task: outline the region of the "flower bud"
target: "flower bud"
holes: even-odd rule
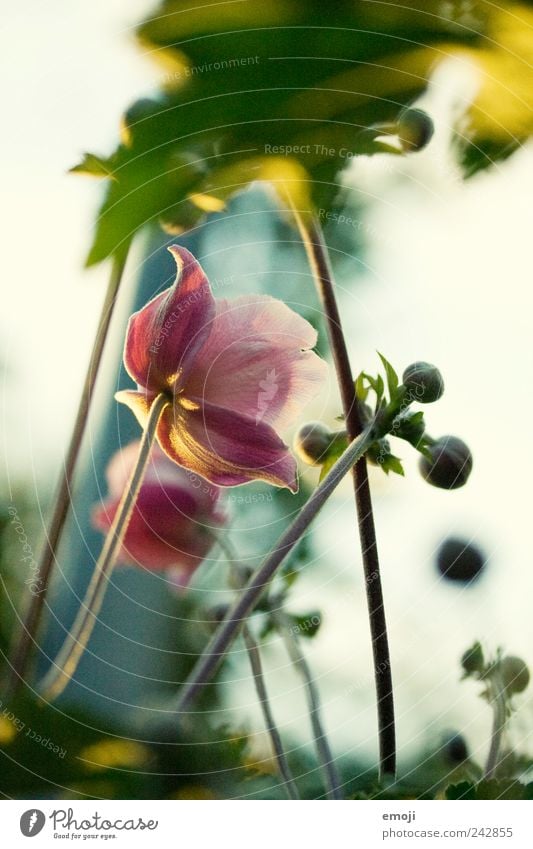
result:
[[[423,361],[419,361],[412,364],[406,368],[403,374],[402,379],[404,385],[410,394],[412,401],[417,401],[421,403],[431,403],[438,400],[442,395],[444,391],[444,382],[440,371],[433,365]]]
[[[328,452],[336,435],[321,422],[309,422],[302,426],[297,433],[295,439],[294,444],[295,450],[300,458],[305,462],[311,465],[320,465],[326,460]]]
[[[462,667],[466,675],[471,675],[477,673],[481,675],[485,670],[485,664],[483,650],[480,643],[476,641],[473,646],[464,653],[461,660]]]
[[[407,108],[401,112],[397,121],[397,134],[405,151],[418,151],[424,148],[432,138],[434,131],[433,121],[426,112],[417,108]]]
[[[479,577],[483,570],[486,562],[485,556],[479,548],[472,544],[458,538],[450,537],[443,542],[438,549],[436,561],[438,570],[441,575],[451,581],[462,582],[469,582]]]
[[[428,447],[431,459],[424,455],[420,458],[419,468],[422,475],[430,485],[449,490],[459,488],[467,482],[473,467],[473,458],[468,446],[458,437],[446,435],[440,438]]]
[[[530,675],[528,667],[524,661],[520,658],[515,656],[509,656],[503,658],[500,664],[500,672],[504,686],[509,694],[513,694],[523,692],[528,686],[530,679]]]

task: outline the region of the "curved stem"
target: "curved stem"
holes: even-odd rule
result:
[[[290,621],[284,609],[271,610],[271,615],[276,623],[280,634],[286,646],[290,659],[305,683],[310,718],[318,756],[324,775],[328,798],[338,800],[344,798],[341,791],[342,783],[340,777],[336,769],[334,760],[321,719],[321,708],[319,692],[306,659],[301,649],[300,642],[291,625]]]
[[[108,582],[124,539],[153,445],[160,416],[170,399],[162,392],[152,403],[145,430],[142,437],[137,462],[124,491],[97,562],[83,601],[71,629],[52,666],[41,683],[40,688],[43,698],[51,700],[59,696],[71,679],[90,638],[103,602]]]
[[[73,479],[77,461],[85,431],[93,393],[107,336],[127,258],[127,250],[114,259],[105,299],[102,307],[101,314],[71,438],[54,502],[54,507],[38,568],[39,583],[42,588],[41,592],[28,595],[27,606],[20,628],[12,647],[5,693],[7,699],[12,698],[18,691],[26,676],[33,646],[35,642],[53,568],[55,564],[56,553],[70,505]]]
[[[391,668],[383,594],[371,497],[365,457],[354,466],[353,475],[371,636],[373,652],[374,674],[377,702],[381,775],[395,775],[396,767],[395,718]],[[336,369],[348,436],[351,441],[363,431],[349,358],[334,290],[333,276],[323,235],[319,222],[314,217],[309,224],[305,223],[297,212],[293,210],[299,228],[327,321],[328,333]]]
[[[284,560],[301,538],[323,505],[353,465],[368,449],[377,438],[372,422],[356,440],[352,442],[323,479],[306,503],[294,521],[281,536],[274,550],[267,556],[258,570],[250,579],[242,593],[228,613],[197,662],[179,696],[175,712],[186,712],[203,687],[209,683],[243,624],[263,594],[266,587]]]
[[[279,771],[284,781],[284,785],[289,799],[296,800],[300,797],[284,752],[282,741],[272,712],[264,678],[259,648],[248,626],[245,624],[243,628],[243,637],[248,654],[253,675],[256,690],[269,736],[272,744]]]
[[[489,779],[494,777],[499,763],[500,751],[502,739],[507,717],[506,714],[506,702],[503,688],[497,687],[493,700],[493,723],[490,747],[484,774],[484,778]]]

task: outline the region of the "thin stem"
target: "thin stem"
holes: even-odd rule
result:
[[[258,570],[249,580],[242,593],[228,613],[197,662],[190,676],[179,695],[176,707],[176,713],[186,712],[203,687],[210,682],[241,627],[260,599],[266,587],[284,560],[301,538],[323,505],[353,465],[377,439],[372,422],[356,440],[352,442],[323,479],[306,503],[296,518],[281,536],[274,550],[269,553]]]
[[[20,628],[13,643],[7,676],[5,695],[7,699],[14,697],[24,681],[27,674],[32,648],[36,643],[36,637],[52,573],[56,560],[56,553],[70,505],[73,479],[78,457],[88,418],[88,414],[107,336],[127,258],[127,250],[114,259],[107,290],[102,309],[71,438],[54,502],[54,507],[38,568],[39,583],[42,588],[39,592],[27,596],[27,605]]]
[[[319,692],[306,659],[301,649],[300,642],[285,611],[279,608],[271,611],[271,615],[276,623],[279,632],[284,642],[291,661],[305,683],[310,718],[318,756],[324,775],[328,798],[339,800],[343,798],[341,790],[342,785],[321,719],[321,708]]]
[[[391,665],[376,536],[366,462],[363,456],[353,469],[355,495],[373,653],[374,673],[377,702],[381,776],[396,774],[396,752],[394,706]],[[345,421],[349,439],[354,440],[363,429],[356,396],[353,377],[334,289],[334,282],[326,245],[319,222],[314,218],[308,224],[294,211],[325,315],[341,395]]]
[[[499,763],[501,743],[507,719],[506,710],[505,690],[496,684],[497,688],[492,702],[493,710],[493,723],[490,748],[485,769],[484,778],[489,779],[494,777]]]
[[[271,741],[279,771],[283,779],[285,788],[289,799],[297,801],[300,797],[284,752],[282,741],[272,712],[264,678],[259,648],[247,624],[243,628],[243,637],[248,654],[253,675],[256,690],[269,736]]]
[[[53,664],[41,683],[40,688],[43,698],[51,700],[59,696],[71,679],[90,638],[100,612],[109,580],[124,539],[148,462],[155,437],[159,419],[170,399],[162,392],[152,403],[145,430],[142,437],[136,465],[125,488],[96,565],[82,604],[70,631]]]

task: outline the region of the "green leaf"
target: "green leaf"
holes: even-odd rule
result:
[[[321,0],[262,0],[260,22],[254,2],[206,4],[201,0],[164,0],[137,30],[142,50],[162,66],[161,92],[153,102],[128,111],[109,175],[114,177],[99,214],[89,263],[97,262],[116,252],[145,224],[161,220],[176,233],[195,226],[209,211],[221,209],[230,197],[260,179],[275,187],[285,207],[294,204],[303,214],[341,209],[341,173],[357,156],[395,150],[394,127],[403,108],[422,95],[435,68],[435,58],[461,55],[481,67],[480,84],[466,120],[460,120],[460,155],[471,172],[503,158],[522,145],[533,130],[533,112],[529,107],[533,73],[533,12],[525,3],[475,4],[475,25],[461,25],[459,3],[447,3],[451,11],[444,15],[441,0],[427,0],[420,9],[411,3],[385,5],[338,0],[333,20],[330,6]],[[74,170],[103,177],[110,163],[97,157]]]
[[[401,460],[397,457],[391,454],[387,454],[389,455],[385,455],[380,465],[383,470],[387,475],[391,472],[403,476],[405,475]]]
[[[314,610],[307,613],[301,614],[290,614],[293,629],[299,637],[311,639],[318,633],[322,623],[322,619],[320,611]]]
[[[393,402],[396,396],[399,383],[398,375],[388,360],[378,351],[378,354],[385,369],[390,400]]]

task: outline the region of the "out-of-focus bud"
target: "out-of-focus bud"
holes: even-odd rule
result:
[[[480,549],[474,545],[458,538],[450,537],[441,544],[437,552],[436,562],[438,570],[443,577],[455,582],[469,582],[479,577],[483,570],[486,562],[486,558]]]
[[[424,148],[432,138],[434,131],[433,121],[426,112],[417,108],[407,108],[402,111],[399,116],[397,122],[397,133],[403,148],[407,151],[418,151]]]
[[[411,396],[411,400],[423,403],[431,403],[437,401],[442,395],[444,391],[444,382],[440,371],[432,364],[422,361],[418,361],[408,366],[405,370],[402,377],[403,384],[406,388]]]
[[[146,128],[149,123],[149,118],[155,114],[160,110],[161,106],[157,101],[149,98],[140,98],[131,104],[122,115],[120,129],[121,139],[124,145],[131,146],[133,139],[133,134],[141,134]]]
[[[521,658],[514,656],[507,656],[502,659],[499,668],[503,684],[509,694],[513,694],[523,692],[528,686],[530,679],[530,673],[527,665]]]
[[[467,482],[473,467],[473,458],[468,446],[458,437],[446,435],[441,437],[428,447],[430,458],[424,455],[420,459],[419,467],[422,475],[430,485],[449,490],[459,488]]]
[[[444,741],[442,748],[442,751],[446,759],[453,764],[458,764],[462,763],[468,759],[469,755],[467,744],[463,736],[459,734],[450,734]]]
[[[321,465],[325,460],[334,440],[340,435],[334,433],[321,422],[309,422],[302,426],[297,433],[295,437],[294,444],[295,450],[300,458],[305,462],[311,465]]]
[[[461,659],[461,664],[464,671],[467,676],[477,673],[481,675],[485,670],[485,663],[483,651],[480,643],[476,641],[471,648],[464,653]]]

